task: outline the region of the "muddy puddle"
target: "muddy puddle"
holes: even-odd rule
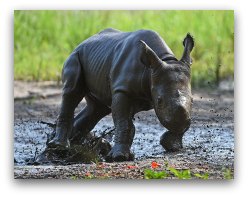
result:
[[[234,163],[234,97],[232,91],[214,91],[198,90],[193,92],[194,102],[192,112],[192,123],[190,128],[185,134],[183,138],[183,144],[184,148],[179,152],[175,153],[166,153],[159,143],[160,136],[166,131],[159,122],[153,110],[136,114],[134,122],[136,128],[136,132],[133,144],[131,148],[135,155],[135,160],[140,161],[152,158],[162,158],[177,163],[181,163],[184,168],[190,163],[212,166],[225,166],[233,169]],[[28,98],[28,95],[17,95],[15,100],[14,135],[14,158],[15,166],[23,166],[42,152],[45,148],[48,135],[54,130],[46,124],[39,122],[44,121],[54,123],[58,114],[60,101],[60,96],[58,93],[61,87],[46,85],[38,87],[37,94],[48,87],[50,93],[51,86],[56,94],[52,95],[39,96],[31,99],[22,99],[22,97]],[[92,131],[97,135],[107,131],[113,129],[113,122],[110,114],[101,120]],[[77,109],[76,114],[85,106],[84,100]],[[25,88],[20,88],[20,93],[24,90],[29,90],[29,84],[25,84]],[[113,141],[112,137],[105,138],[113,145]],[[19,88],[15,86],[15,91]],[[33,91],[37,89],[31,88]]]
[[[232,129],[227,126],[226,127],[210,126],[206,129],[203,127],[192,126],[185,134],[183,140],[184,150],[174,154],[188,159],[193,161],[197,160],[211,164],[219,164],[224,162],[226,166],[232,165],[234,157],[234,134]],[[52,132],[53,129],[47,125],[37,121],[21,121],[23,122],[15,123],[14,129],[15,131],[14,138],[15,141],[14,146],[14,156],[16,165],[25,165],[42,152],[46,147],[47,136]],[[153,111],[148,111],[148,117],[141,118],[141,114],[136,114],[134,123],[136,128],[136,133],[132,147],[132,151],[134,152],[136,160],[141,160],[145,158],[151,158],[162,157],[167,154],[159,143],[160,136],[166,131],[159,123]],[[97,124],[93,131],[96,135],[100,135],[104,131],[109,130],[113,128],[113,123],[111,117],[107,116]],[[113,140],[111,137],[106,139],[113,145]]]

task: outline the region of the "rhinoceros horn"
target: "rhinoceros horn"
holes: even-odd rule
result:
[[[185,63],[190,66],[192,64],[192,60],[190,56],[190,54],[194,46],[194,40],[192,36],[188,33],[184,39],[183,42],[184,47],[184,51],[182,57],[180,61]]]
[[[155,70],[160,67],[163,66],[165,66],[165,64],[157,55],[143,40],[140,40],[140,41],[142,44],[143,49],[142,54],[142,59],[145,65],[150,67]]]

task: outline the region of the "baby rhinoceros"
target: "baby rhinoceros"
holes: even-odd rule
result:
[[[60,146],[69,147],[71,143],[76,143],[86,136],[102,118],[112,112],[115,129],[114,145],[106,158],[107,161],[124,161],[133,160],[134,157],[130,150],[135,133],[135,128],[132,120],[135,114],[139,112],[154,109],[160,123],[169,130],[161,136],[160,143],[167,151],[176,151],[182,148],[182,138],[184,133],[188,130],[191,120],[191,113],[192,99],[190,81],[190,66],[192,62],[190,54],[194,46],[194,41],[191,35],[187,34],[183,41],[184,51],[181,59],[178,60],[162,38],[156,32],[149,30],[140,30],[132,32],[124,32],[110,28],[102,31],[83,41],[71,54],[65,62],[62,73],[63,86],[61,107],[57,121],[56,132],[55,136],[49,143],[50,148]],[[85,108],[74,118],[74,110],[84,97],[87,103]]]

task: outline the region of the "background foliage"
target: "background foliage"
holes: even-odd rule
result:
[[[194,36],[196,44],[195,48],[192,54],[194,62],[192,68],[192,82],[193,86],[203,86],[209,84],[209,82],[214,83],[224,78],[233,79],[234,65],[234,11],[15,11],[14,18],[14,74],[15,80],[60,80],[61,70],[63,63],[73,49],[85,39],[102,30],[105,28],[110,27],[125,31],[132,31],[140,29],[151,29],[158,32],[164,39],[173,51],[178,59],[180,58],[183,50],[182,41],[188,31]]]

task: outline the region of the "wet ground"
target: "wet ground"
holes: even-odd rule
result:
[[[213,178],[219,178],[221,169],[225,168],[233,171],[234,167],[234,102],[233,91],[213,90],[197,90],[193,91],[194,101],[192,115],[192,124],[190,128],[184,135],[183,142],[184,149],[176,153],[166,153],[159,144],[159,137],[166,131],[159,122],[153,110],[136,114],[134,122],[136,128],[136,132],[132,148],[135,155],[135,163],[145,166],[146,161],[154,160],[163,162],[167,161],[172,165],[183,169],[187,168],[194,169],[204,168],[212,172]],[[48,135],[52,132],[52,128],[45,124],[41,123],[41,121],[49,122],[53,123],[58,115],[60,100],[60,86],[53,82],[39,83],[33,83],[15,82],[15,87],[14,142],[15,178],[26,178],[35,177],[42,170],[48,177],[60,168],[67,170],[67,174],[71,174],[75,166],[52,166],[40,167],[26,166],[27,162],[38,155],[45,149],[45,145]],[[113,128],[113,123],[111,115],[108,115],[99,122],[93,130],[97,135],[104,131],[109,130]],[[76,114],[85,104],[84,99],[77,109]],[[112,144],[112,139],[108,139]],[[60,173],[55,173],[58,177]]]

